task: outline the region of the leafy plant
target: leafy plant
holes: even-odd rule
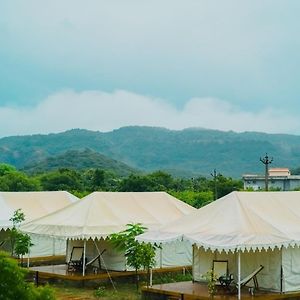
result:
[[[214,295],[216,291],[216,283],[218,279],[216,275],[214,273],[212,269],[208,271],[202,276],[207,280],[208,290],[208,291],[210,295]]]
[[[21,209],[17,209],[14,213],[13,215],[10,219],[11,222],[12,220],[13,226],[11,230],[10,229],[11,250],[11,254],[14,255],[14,254],[21,258],[21,264],[23,264],[23,256],[29,252],[29,249],[32,245],[30,236],[27,234],[22,233],[19,229],[20,224],[25,220],[25,215],[22,211]]]
[[[34,300],[53,300],[55,299],[53,291],[48,287],[43,287],[37,288],[30,284],[25,282],[24,278],[27,272],[26,270],[19,267],[14,259],[8,257],[8,254],[4,252],[0,252],[0,299],[11,299]]]
[[[118,249],[125,252],[125,256],[127,260],[127,264],[135,269],[136,275],[136,284],[138,290],[138,277],[137,273],[139,269],[143,268],[147,270],[148,278],[148,284],[150,277],[150,270],[155,264],[155,249],[156,247],[150,244],[140,243],[135,240],[135,237],[145,232],[146,228],[139,223],[135,224],[127,224],[127,229],[118,233],[111,234],[110,239],[113,245]]]
[[[99,286],[94,292],[94,296],[97,298],[104,297],[106,294],[106,290],[104,286]]]

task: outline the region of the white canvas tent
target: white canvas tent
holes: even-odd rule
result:
[[[107,269],[114,270],[127,270],[126,262],[124,254],[114,249],[107,238],[110,234],[119,232],[125,229],[128,223],[140,223],[149,229],[155,229],[167,223],[175,220],[196,210],[192,207],[164,192],[94,192],[81,200],[59,211],[29,223],[22,226],[22,230],[26,232],[38,234],[44,236],[48,235],[66,239],[67,241],[67,262],[74,246],[85,246],[85,255],[89,261],[99,253],[106,249],[102,256]],[[187,265],[191,265],[191,248],[185,243],[177,243],[171,246],[167,246],[157,253],[157,267]]]
[[[257,276],[260,287],[280,292],[284,292],[300,290],[300,192],[233,192],[200,209],[187,217],[182,218],[163,227],[158,230],[150,231],[138,237],[139,241],[168,243],[178,240],[188,241],[193,247],[193,276],[195,281],[202,281],[205,273],[212,268],[213,259],[221,260],[226,259],[229,263],[229,272],[234,274],[235,281],[238,282],[262,264],[264,268]]]
[[[25,216],[25,221],[30,221],[46,215],[62,208],[76,201],[78,198],[67,192],[63,191],[54,191],[52,192],[45,191],[41,192],[0,192],[0,243],[4,242],[1,248],[10,252],[9,231],[12,226],[12,222],[9,220],[17,209],[21,209]],[[64,254],[66,246],[65,241],[61,239],[52,239],[39,237],[31,234],[33,245],[30,250],[30,257],[47,256],[55,254]]]

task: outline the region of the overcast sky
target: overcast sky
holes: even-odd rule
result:
[[[161,126],[173,129],[197,127],[225,130],[300,134],[300,83],[300,32],[300,1],[296,0],[222,0],[187,0],[183,1],[169,0],[108,0],[56,0],[0,0],[0,137],[11,135],[58,132],[73,128],[81,128],[104,131],[109,131],[126,125],[140,125]]]

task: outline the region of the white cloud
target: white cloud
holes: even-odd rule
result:
[[[191,127],[199,127],[223,130],[246,131],[260,131],[272,133],[283,133],[300,132],[299,123],[295,117],[289,116],[273,109],[266,109],[257,113],[243,111],[228,102],[213,98],[194,98],[189,100],[181,110],[173,106],[164,100],[120,90],[112,93],[107,93],[100,91],[86,91],[78,93],[71,90],[67,90],[51,95],[34,107],[21,108],[17,107],[12,108],[4,107],[0,108],[0,136],[41,133],[59,132],[73,128],[83,128],[92,130],[109,131],[123,126],[134,125],[159,126],[174,129],[181,129]]]

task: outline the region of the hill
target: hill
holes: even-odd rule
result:
[[[259,156],[264,156],[266,152],[274,157],[273,166],[295,168],[300,166],[300,136],[280,134],[271,134],[252,132],[238,133],[230,131],[226,132],[214,130],[196,129],[189,129],[177,131],[153,127],[133,127],[125,127],[106,133],[75,129],[57,134],[8,137],[0,139],[0,161],[14,165],[18,168],[41,161],[51,156],[58,156],[69,150],[83,151],[87,148],[111,158],[122,162],[130,166],[144,171],[163,170],[169,171],[173,174],[183,174],[187,176],[204,175],[208,176],[214,168],[224,175],[238,178],[244,173],[258,172],[264,173],[263,165],[259,161]]]
[[[82,151],[78,150],[69,150],[63,153],[56,156],[52,156],[45,158],[40,161],[32,163],[23,167],[22,170],[28,173],[38,173],[42,172],[55,170],[61,168],[70,168],[78,170],[94,169],[98,168],[103,170],[110,171],[120,176],[126,176],[133,173],[138,173],[139,171],[121,162],[107,157],[97,152],[88,149]]]

